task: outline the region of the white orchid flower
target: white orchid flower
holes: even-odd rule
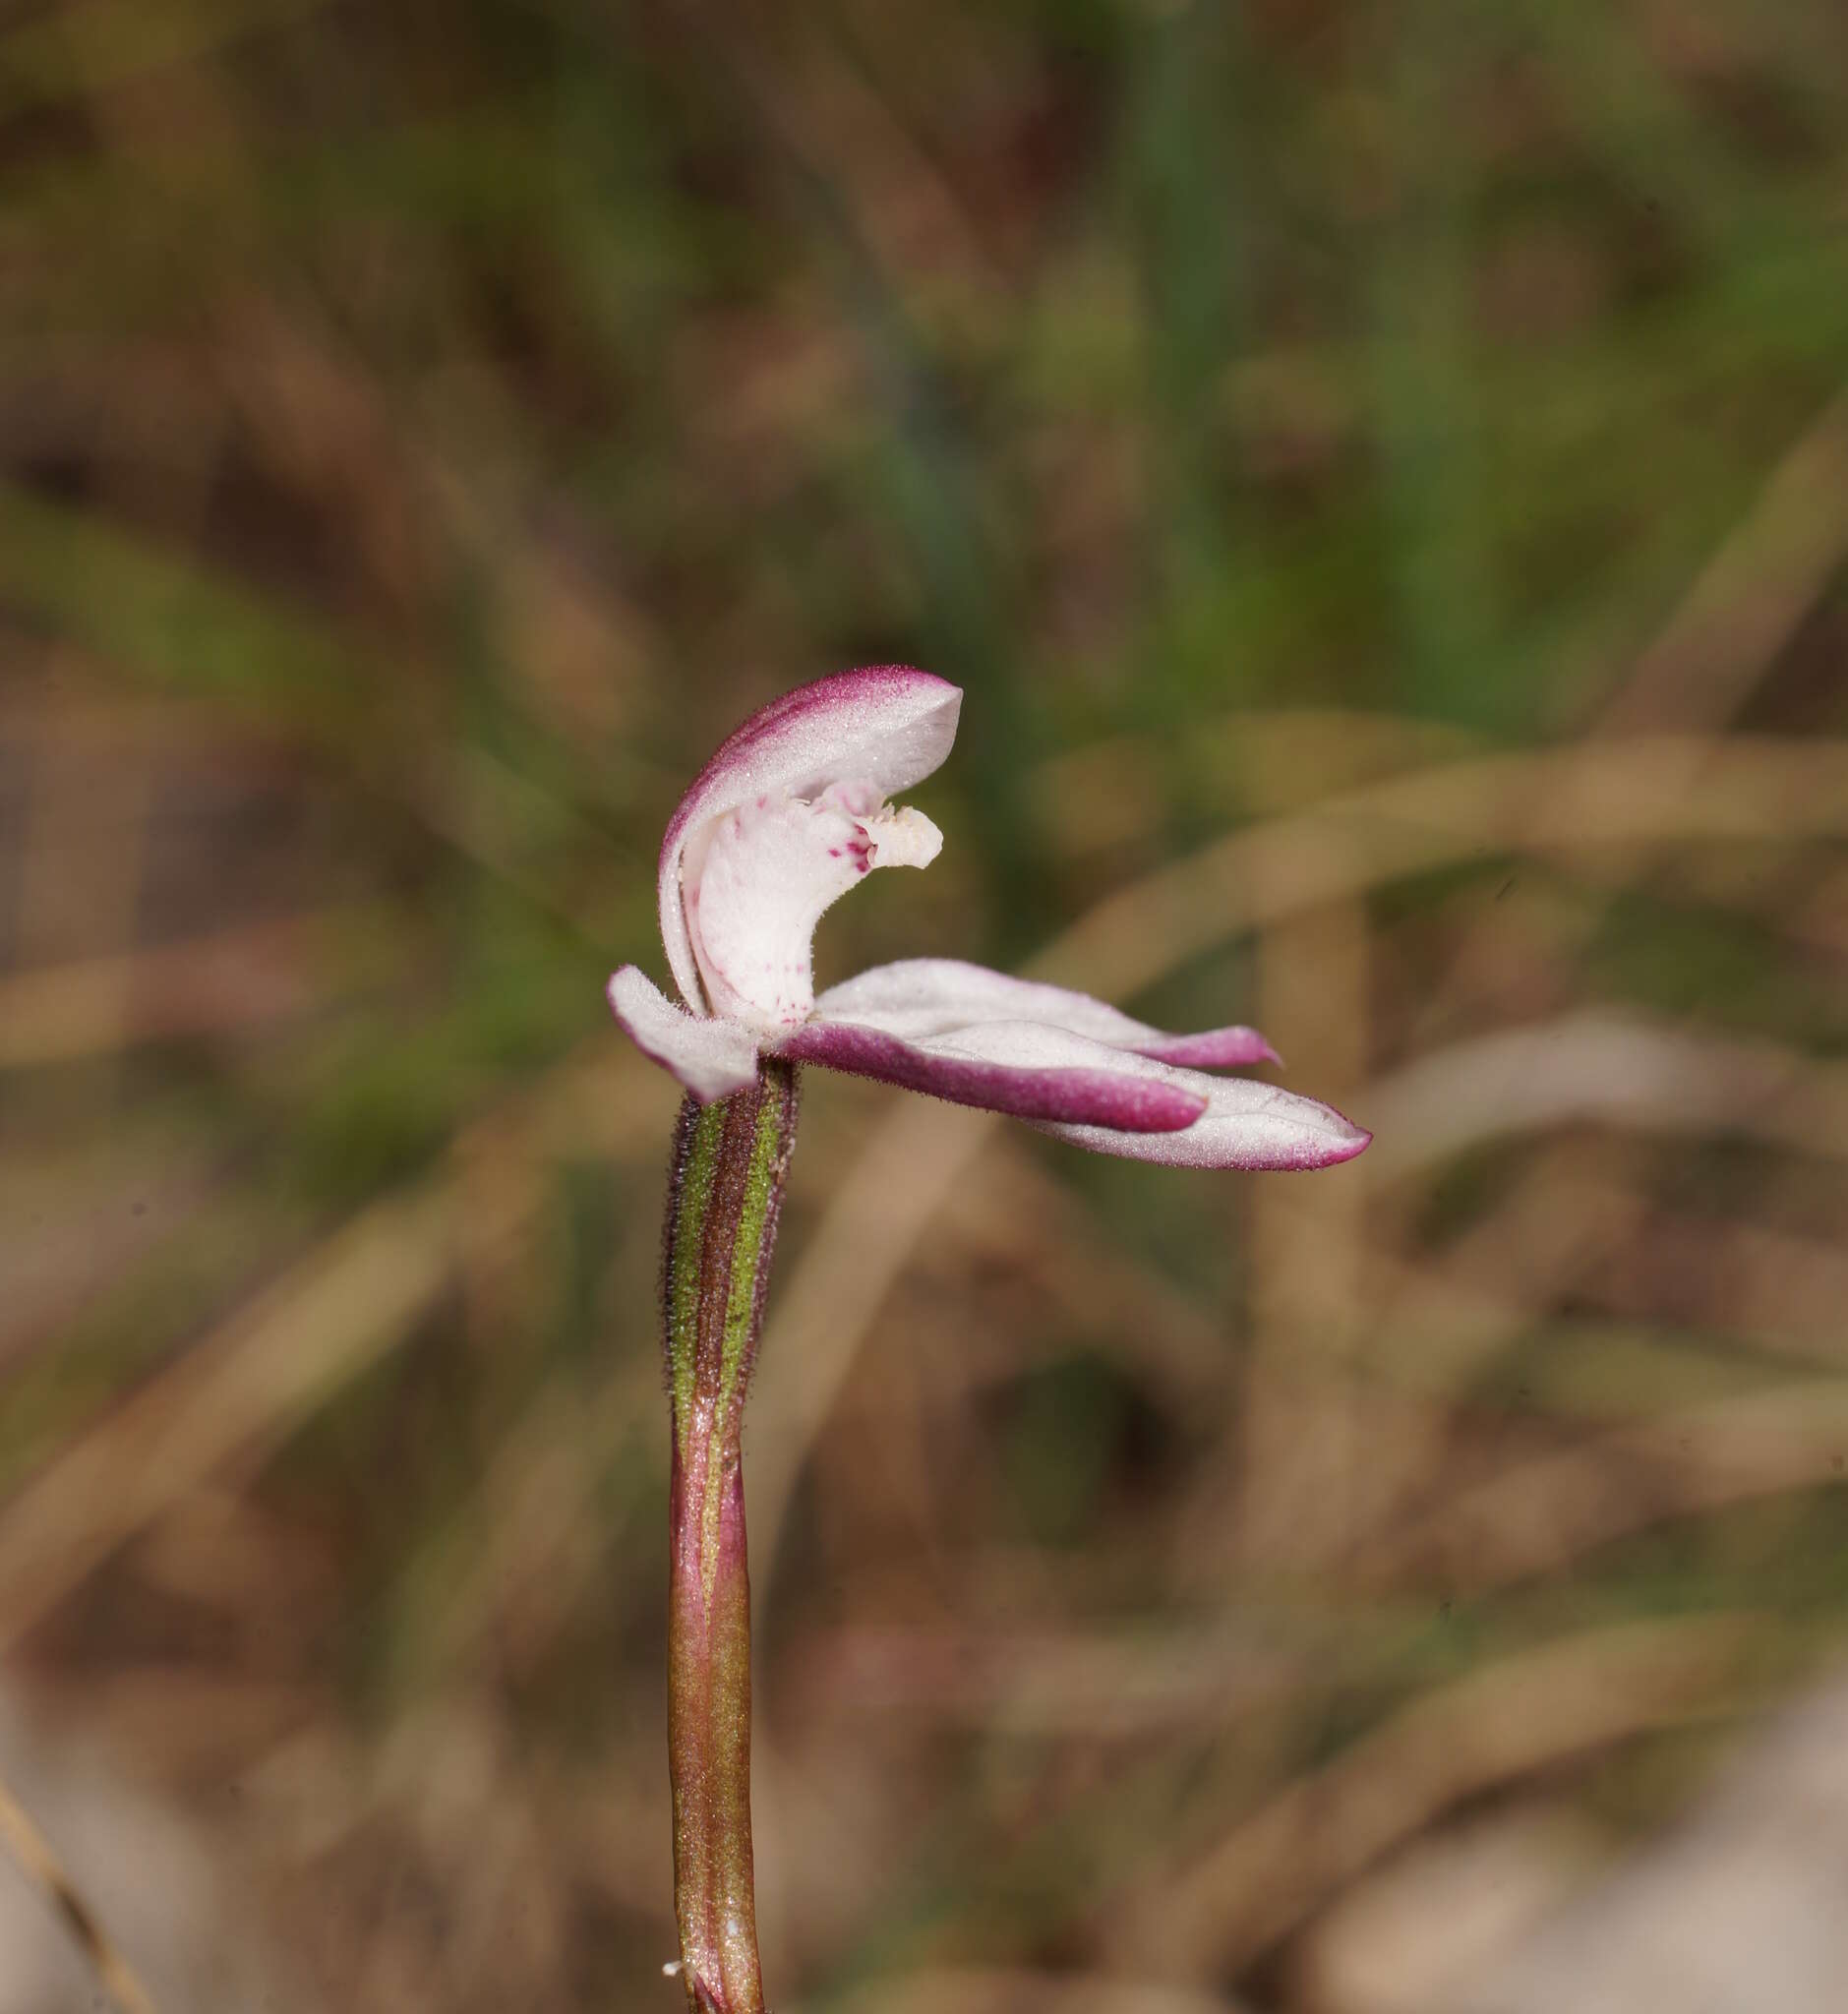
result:
[[[776,699],[734,732],[699,774],[670,820],[659,860],[661,937],[684,1005],[675,1005],[633,965],[618,970],[608,988],[617,1021],[701,1103],[752,1086],[762,1056],[825,1066],[1021,1118],[1089,1150],[1189,1167],[1302,1170],[1330,1165],[1359,1155],[1372,1137],[1330,1106],[1263,1082],[1206,1073],[1278,1058],[1256,1031],[1238,1025],[1193,1035],[1166,1035],[1091,996],[955,960],[921,958],[875,967],[815,996],[811,961],[812,934],[825,910],[875,867],[927,865],[941,849],[942,834],[923,812],[888,801],[936,770],[955,740],[962,691],[911,667],[871,667],[825,678]]]

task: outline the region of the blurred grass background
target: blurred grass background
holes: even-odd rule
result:
[[[0,29],[0,1630],[21,1799],[164,2007],[664,2008],[673,2004],[663,1665],[665,1438],[653,1292],[672,1091],[607,1025],[603,977],[630,957],[657,971],[652,860],[679,790],[724,732],[778,689],[860,661],[914,660],[967,687],[962,745],[919,797],[950,841],[928,875],[891,877],[823,926],[821,976],[915,951],[1031,966],[1180,1027],[1250,1018],[1378,1144],[1315,1180],[1206,1179],[1085,1158],[1018,1130],[828,1077],[811,1082],[748,1446],[759,1630],[758,1848],[767,1973],[785,2009],[1418,2010],[1693,1806],[1745,1730],[1848,1651],[1848,18],[1824,0],[1385,6],[1319,0],[624,6],[584,0],[12,0]],[[92,1986],[33,1987],[35,1959],[0,1957],[0,2006],[89,2007]]]

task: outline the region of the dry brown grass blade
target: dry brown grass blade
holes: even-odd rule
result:
[[[1350,1529],[1370,1535],[1349,1557],[1363,1561],[1389,1552],[1396,1532],[1441,1520],[1440,1507],[1480,1482],[1482,1466],[1533,1458],[1558,1428],[1546,1394],[1524,1401],[1499,1422],[1491,1441],[1461,1430],[1455,1401],[1496,1352],[1529,1333],[1567,1289],[1583,1298],[1586,1276],[1633,1239],[1645,1206],[1640,1191],[1609,1178],[1609,1143],[1566,1142],[1538,1155],[1521,1183],[1490,1217],[1438,1260],[1409,1264],[1376,1234],[1363,1249],[1339,1249],[1327,1224],[1320,1262],[1359,1273],[1367,1284],[1367,1346],[1363,1365],[1328,1361],[1317,1333],[1301,1333],[1294,1359],[1283,1369],[1305,1413],[1323,1404],[1360,1406],[1365,1416],[1365,1456],[1342,1481]],[[1222,1465],[1203,1468],[1181,1517],[1183,1575],[1214,1582],[1230,1557],[1235,1472]],[[1714,1374],[1713,1360],[1698,1349],[1678,1349],[1671,1330],[1653,1332],[1656,1397],[1679,1385],[1699,1392]],[[1359,1395],[1341,1384],[1357,1370],[1365,1380]],[[1287,1200],[1303,1185],[1281,1185]]]
[[[1361,1235],[1373,1168],[1365,1158],[1343,1180],[1306,1185],[1262,1182],[1222,1196],[1226,1212],[1249,1212],[1250,1335],[1242,1405],[1227,1423],[1224,1465],[1241,1478],[1237,1545],[1246,1563],[1283,1570],[1310,1569],[1339,1555],[1350,1538],[1362,1435],[1358,1393],[1345,1372],[1358,1341],[1365,1294]],[[1346,1106],[1367,1066],[1369,942],[1361,904],[1349,899],[1275,923],[1259,940],[1258,1025],[1286,1030],[1294,1064],[1322,1097]],[[1305,1346],[1313,1348],[1327,1388],[1306,1397],[1295,1372]]]
[[[1410,1577],[1471,1594],[1560,1568],[1592,1549],[1660,1522],[1794,1490],[1838,1485],[1848,1473],[1848,1382],[1810,1378],[1765,1392],[1691,1407],[1597,1436],[1588,1446],[1536,1459],[1450,1497],[1420,1517],[1382,1537],[1360,1569],[1369,1579],[1391,1583]]]
[[[1544,1791],[1437,1828],[1363,1876],[1321,1915],[1289,1953],[1287,2004],[1323,2014],[1487,2014],[1473,1989],[1516,1947],[1598,1879],[1609,1860],[1613,1844],[1595,1820]]]
[[[228,1032],[302,1012],[324,994],[328,983],[328,957],[331,939],[342,928],[385,920],[385,911],[338,909],[305,917],[271,919],[196,939],[64,963],[0,977],[0,1069],[31,1068],[115,1051],[135,1042]]]
[[[1035,976],[1077,985],[1106,983],[1114,996],[1127,997],[1239,931],[1415,874],[1517,849],[1566,856],[1585,849],[1649,850],[1684,840],[1778,841],[1839,834],[1848,827],[1848,745],[1835,741],[1663,737],[1444,764],[1327,800],[1310,811],[1249,827],[1124,888],[1100,904],[1035,961]]]
[[[523,1629],[533,1629],[532,1603],[541,1600],[547,1613],[566,1612],[601,1561],[593,1504],[598,1475],[646,1409],[641,1403],[660,1377],[652,1350],[628,1348],[588,1410],[574,1381],[551,1382],[502,1439],[478,1488],[479,1525],[489,1535],[426,1627],[435,1659],[453,1661],[507,1605],[520,1605]],[[1002,1131],[980,1165],[946,1192],[945,1224],[960,1251],[990,1251],[1036,1271],[1036,1287],[1053,1296],[1071,1320],[1102,1336],[1174,1409],[1223,1402],[1227,1378],[1219,1326],[1174,1287],[1115,1249],[1071,1193],[1047,1175],[1014,1135]],[[760,1433],[765,1404],[756,1399],[748,1484],[763,1557],[769,1556],[788,1479],[776,1461],[776,1433]],[[630,1145],[631,1123],[623,1121],[620,1140],[604,1139],[621,1098],[601,1095],[545,1099],[559,1147]],[[582,1139],[587,1113],[593,1135]]]
[[[122,2014],[158,2014],[152,1998],[85,1899],[50,1843],[4,1784],[0,1784],[0,1836],[30,1880],[45,1894],[48,1904],[63,1921],[96,1976]]]
[[[361,1367],[402,1337],[443,1288],[450,1264],[447,1193],[433,1186],[376,1204],[305,1258],[55,1457],[0,1511],[0,1648],[16,1640],[119,1544],[211,1475],[226,1460],[260,1443],[276,1439]]]
[[[1006,1631],[990,1627],[850,1628],[816,1639],[805,1659],[804,1693],[810,1710],[836,1714],[845,1725],[897,1713],[913,1726],[923,1722],[1034,1740],[1131,1741],[1179,1732],[1257,1707],[1305,1683],[1307,1659],[1300,1650],[1259,1640],[1248,1623],[1099,1630],[1073,1627]]]
[[[877,1130],[838,1180],[824,1215],[769,1311],[752,1398],[752,1437],[746,1463],[749,1514],[762,1572],[772,1566],[796,1483],[864,1337],[920,1237],[987,1138],[994,1119],[921,1099],[905,1099]]]
[[[1780,1045],[1711,1037],[1595,1008],[1537,1025],[1481,1037],[1418,1059],[1366,1091],[1360,1104],[1378,1137],[1368,1158],[1379,1181],[1418,1173],[1498,1137],[1588,1120],[1633,1124],[1672,1134],[1733,1132],[1785,1151],[1838,1157],[1848,1154],[1848,1067],[1817,1062]]]
[[[143,1128],[119,1120],[104,1144],[75,1128],[69,1140],[0,1158],[0,1243],[5,1249],[5,1296],[0,1301],[0,1367],[7,1367],[75,1318],[102,1282],[122,1279],[165,1238],[178,1233],[210,1206],[223,1180],[222,1169],[196,1140],[179,1140],[170,1129]]]
[[[498,423],[500,459],[459,465],[437,401],[407,407],[327,315],[315,316],[295,293],[287,301],[248,288],[222,305],[224,386],[260,452],[281,481],[355,528],[355,545],[385,595],[412,607],[430,590],[424,531],[433,518],[497,579],[501,617],[510,624],[508,659],[554,730],[563,738],[616,733],[654,644],[645,617],[613,576],[574,564],[568,552],[534,525],[522,499],[518,421],[484,381],[471,391]],[[456,787],[432,777],[420,789],[439,800]],[[555,818],[566,808],[555,799],[546,807]]]
[[[501,1436],[469,1504],[469,1532],[486,1534],[426,1625],[422,1652],[434,1664],[454,1663],[500,1620],[515,1615],[518,1637],[529,1656],[544,1648],[604,1563],[608,1532],[598,1505],[598,1488],[618,1451],[651,1429],[661,1377],[654,1349],[631,1348],[603,1390],[588,1399],[575,1379],[554,1378]]]
[[[895,1982],[870,1984],[857,1991],[855,2005],[861,2014],[1238,2014],[1242,2003],[1221,1993],[1174,1986],[1145,1980],[1097,1974],[1063,1975],[1024,1969],[956,1969],[924,1971]]]
[[[771,30],[739,11],[682,0],[704,41],[728,67],[767,133],[803,168],[841,192],[856,230],[894,287],[916,302],[923,273],[953,280],[971,305],[992,299],[1000,280],[974,220],[927,148],[911,134],[900,110],[866,73],[849,60],[829,32],[799,12]]]
[[[448,1282],[454,1266],[453,1170],[370,1206],[70,1445],[0,1509],[0,1649],[15,1641],[119,1545],[246,1451],[272,1444],[345,1382],[403,1339]],[[624,1154],[663,1134],[673,1101],[652,1065],[590,1040],[508,1107],[508,1123],[540,1153],[573,1150]]]
[[[958,1253],[1005,1266],[1057,1308],[1063,1321],[1116,1358],[1166,1405],[1181,1415],[1202,1404],[1222,1407],[1229,1399],[1232,1375],[1223,1317],[1119,1244],[1098,1212],[1048,1172],[1019,1128],[993,1133],[988,1149],[945,1198],[942,1222]]]
[[[1413,1583],[1475,1592],[1561,1568],[1594,1547],[1667,1519],[1839,1481],[1848,1462],[1848,1388],[1828,1377],[1690,1401],[1720,1375],[1742,1381],[1754,1374],[1680,1343],[1673,1325],[1643,1330],[1620,1376],[1629,1406],[1649,1410],[1637,1424],[1581,1414],[1589,1439],[1566,1452],[1537,1443],[1575,1415],[1546,1383],[1499,1431],[1493,1451],[1458,1435],[1457,1415],[1446,1402],[1495,1350],[1527,1332],[1564,1285],[1584,1296],[1583,1275],[1635,1238],[1639,1199],[1626,1188],[1582,1173],[1580,1155],[1563,1155],[1481,1230],[1491,1290],[1470,1283],[1468,1259],[1415,1267],[1377,1247],[1334,1258],[1366,1266],[1373,1307],[1366,1400],[1367,1460],[1350,1481],[1358,1524],[1370,1535],[1351,1557],[1352,1570],[1374,1586]],[[1812,1365],[1819,1352],[1789,1321],[1817,1313],[1809,1296],[1834,1257],[1747,1231],[1726,1264],[1738,1276],[1733,1313],[1760,1348]],[[1201,1564],[1224,1557],[1227,1478],[1209,1470],[1187,1514],[1183,1558]],[[1304,1413],[1341,1402],[1341,1365],[1329,1366],[1310,1339],[1289,1372]],[[1793,1266],[1812,1269],[1793,1300],[1785,1273]],[[1501,1246],[1522,1247],[1519,1270],[1497,1256]]]
[[[1657,1211],[1620,1266],[1613,1252],[1607,1265],[1594,1270],[1587,1286],[1591,1304],[1624,1319],[1687,1321],[1736,1336],[1768,1358],[1818,1369],[1848,1369],[1848,1333],[1844,1333],[1842,1311],[1848,1307],[1848,1253],[1838,1241],[1796,1235],[1749,1222],[1714,1223],[1708,1216]],[[1672,1282],[1672,1300],[1663,1308],[1663,1282]]]
[[[1530,805],[1551,806],[1537,843],[1561,849],[1650,844],[1678,837],[1776,838],[1848,829],[1848,748],[1838,743],[1716,742],[1671,740],[1447,764],[1374,786],[1238,833],[1105,899],[1031,963],[1031,974],[1125,998],[1241,929],[1389,883],[1401,875],[1462,861],[1525,833]],[[885,1120],[838,1184],[820,1225],[772,1309],[756,1395],[751,1514],[765,1560],[773,1557],[789,1492],[861,1342],[913,1247],[989,1136],[993,1120],[907,1101]],[[1388,1132],[1364,1093],[1357,1108],[1382,1137],[1370,1154],[1382,1156]],[[1699,766],[1701,790],[1686,790],[1690,762]]]
[[[1834,575],[1848,547],[1848,516],[1839,504],[1848,487],[1848,391],[1838,395],[1778,464],[1756,502],[1696,579],[1656,637],[1589,727],[1591,744],[1621,745],[1631,736],[1672,733],[1691,738],[1680,763],[1680,789],[1692,793],[1704,781],[1697,737],[1720,735],[1769,669]],[[1496,967],[1494,931],[1487,923],[1468,938],[1430,988],[1439,1011],[1487,984]],[[1544,792],[1510,800],[1508,840],[1525,850],[1543,848],[1559,808]],[[1581,942],[1590,933],[1596,912],[1587,912],[1573,934]],[[1626,863],[1633,879],[1644,865],[1644,857]],[[1553,949],[1556,963],[1567,956],[1562,943]]]
[[[1278,815],[1399,773],[1481,755],[1481,739],[1449,724],[1351,709],[1282,708],[1270,712],[1236,712],[1204,726],[1189,740],[1201,748],[1203,769],[1226,778],[1238,800],[1254,814]],[[1161,750],[1146,737],[1123,735],[1093,741],[1046,760],[1032,773],[1026,792],[1039,828],[1067,855],[1080,856],[1144,838],[1167,816],[1169,792]]]
[[[1746,1659],[1763,1629],[1759,1617],[1730,1615],[1630,1625],[1592,1631],[1488,1664],[1426,1693],[1313,1774],[1295,1778],[1215,1846],[1167,1869],[1104,1928],[1103,1944],[1117,1969],[1183,1981],[1223,1976],[1290,1929],[1378,1857],[1452,1806],[1520,1778],[1648,1731],[1723,1709],[1734,1701]]]
[[[1833,1480],[1848,1443],[1842,1404],[1824,1381],[1689,1407],[1687,1394],[1713,1381],[1716,1364],[1699,1350],[1678,1351],[1670,1328],[1647,1336],[1658,1381],[1640,1389],[1677,1408],[1653,1427],[1622,1430],[1569,1454],[1520,1459],[1530,1421],[1509,1421],[1502,1447],[1520,1464],[1485,1483],[1465,1472],[1446,1478],[1456,1454],[1455,1420],[1442,1404],[1498,1349],[1525,1332],[1567,1284],[1591,1308],[1602,1304],[1594,1276],[1642,1233],[1642,1196],[1610,1176],[1608,1157],[1565,1144],[1528,1172],[1520,1188],[1438,1266],[1407,1264],[1380,1246],[1345,1260],[1366,1265],[1372,1315],[1363,1526],[1373,1535],[1358,1554],[1367,1574],[1475,1587],[1557,1566],[1603,1542],[1656,1521]],[[1842,1086],[1833,1073],[1777,1051],[1730,1044],[1702,1043],[1677,1030],[1647,1032],[1631,1024],[1622,1035],[1666,1045],[1607,1101],[1582,1109],[1672,1128],[1734,1125],[1742,1098],[1797,1081],[1799,1091],[1757,1116],[1762,1136],[1781,1146],[1792,1114],[1801,1145],[1848,1146]],[[1690,1228],[1730,1287],[1699,1287],[1695,1297],[1764,1350],[1810,1365],[1839,1353],[1820,1333],[1816,1296],[1833,1277],[1832,1253],[1734,1227],[1717,1241],[1706,1225]],[[1460,1123],[1490,1136],[1513,1116],[1491,1088],[1476,1096],[1440,1067],[1419,1083],[1442,1095],[1406,1099],[1403,1155],[1418,1164],[1437,1147],[1422,1113],[1451,1144]],[[1301,1408],[1341,1402],[1316,1339],[1307,1336],[1291,1370]],[[1224,1515],[1217,1480],[1191,1514],[1204,1556],[1218,1556]],[[1500,1075],[1530,1122],[1546,1118],[1545,1086],[1521,1067]],[[1571,1079],[1575,1035],[1561,1035],[1562,1079]],[[1667,1319],[1662,1311],[1632,1304],[1619,1309],[1647,1324]],[[1536,1031],[1519,1039],[1545,1053],[1553,1038]],[[1390,1104],[1383,1138],[1400,1140]]]
[[[152,794],[153,772],[145,750],[130,746],[115,765],[106,797],[99,800],[89,760],[88,707],[54,684],[44,697],[26,740],[32,787],[27,796],[28,815],[19,838],[10,957],[29,966],[85,958],[105,946],[133,940],[148,839],[147,810]],[[65,1123],[105,1110],[111,1088],[98,1072],[71,1102]],[[0,1012],[0,1061],[7,1045],[6,1016]],[[122,1010],[119,994],[105,1006],[105,1018]],[[98,801],[107,802],[109,816],[97,817]]]
[[[1523,838],[1560,850],[1658,844],[1676,837],[1772,839],[1848,829],[1848,746],[1838,743],[1669,740],[1452,763],[1377,785],[1235,834],[1106,898],[1030,964],[1031,975],[1127,997],[1234,933]],[[991,1135],[993,1119],[907,1100],[881,1125],[836,1185],[820,1224],[772,1308],[758,1374],[750,1502],[762,1561],[773,1561],[791,1492],[863,1340],[915,1246]],[[1440,1141],[1438,1121],[1401,1083],[1404,1120],[1422,1145],[1397,1151],[1368,1092],[1355,1107],[1380,1136],[1368,1156],[1424,1165],[1459,1143]],[[1716,1093],[1676,1077],[1648,1108],[1670,1123],[1683,1122],[1682,1090],[1710,1114]],[[1583,1092],[1561,1084],[1553,1113],[1528,1112],[1534,1124],[1584,1110]],[[1588,1021],[1586,1037],[1627,1039],[1622,1024]],[[1615,1104],[1643,1097],[1619,1084],[1609,1090]],[[1534,804],[1547,810],[1537,836],[1529,827]],[[1687,790],[1691,764],[1702,788]]]
[[[1625,735],[1655,730],[1712,731],[1728,722],[1778,656],[1848,556],[1848,391],[1843,391],[1822,410],[1775,467],[1750,510],[1713,556],[1594,727],[1599,735]]]
[[[1567,1137],[1533,1147],[1524,1158],[1519,1179],[1489,1214],[1449,1244],[1440,1259],[1407,1261],[1399,1255],[1412,1241],[1377,1226],[1369,1266],[1375,1332],[1382,1339],[1376,1373],[1433,1394],[1462,1391],[1499,1347],[1553,1308],[1563,1290],[1583,1293],[1583,1275],[1636,1237],[1648,1210],[1645,1190],[1635,1172],[1624,1168],[1626,1156],[1618,1143],[1603,1135],[1596,1139]]]

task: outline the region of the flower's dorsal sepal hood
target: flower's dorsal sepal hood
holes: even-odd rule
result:
[[[802,983],[784,986],[782,973],[761,974],[765,963],[786,961],[805,906],[816,914],[868,865],[921,860],[934,852],[934,828],[922,818],[879,820],[883,800],[922,781],[941,764],[954,741],[962,694],[957,686],[912,667],[863,668],[820,680],[772,701],[726,739],[684,797],[663,838],[658,883],[660,925],[668,961],[683,997],[694,1013],[757,1019],[765,1032],[805,1008],[806,938]],[[742,941],[738,919],[755,914],[758,890],[753,878],[782,853],[782,883],[789,888],[788,858],[800,845],[816,857],[816,874],[798,880],[774,942]],[[734,899],[723,916],[714,915],[704,971],[686,896],[697,897],[709,860]],[[798,832],[791,828],[791,804],[862,820],[859,835]],[[735,975],[745,991],[721,1001],[710,995],[726,981],[727,958],[749,956],[751,973]],[[779,987],[792,995],[788,1014],[778,1015]],[[849,842],[871,848],[857,857]],[[744,830],[726,824],[737,813]]]

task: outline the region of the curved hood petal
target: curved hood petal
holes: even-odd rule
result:
[[[771,702],[727,738],[687,790],[669,824],[659,859],[658,892],[661,933],[671,969],[686,1003],[700,1015],[709,1011],[683,896],[686,879],[697,879],[718,821],[738,806],[764,797],[812,800],[837,783],[868,783],[884,797],[908,788],[938,768],[953,744],[962,695],[958,686],[907,666],[863,668],[816,681]]]

